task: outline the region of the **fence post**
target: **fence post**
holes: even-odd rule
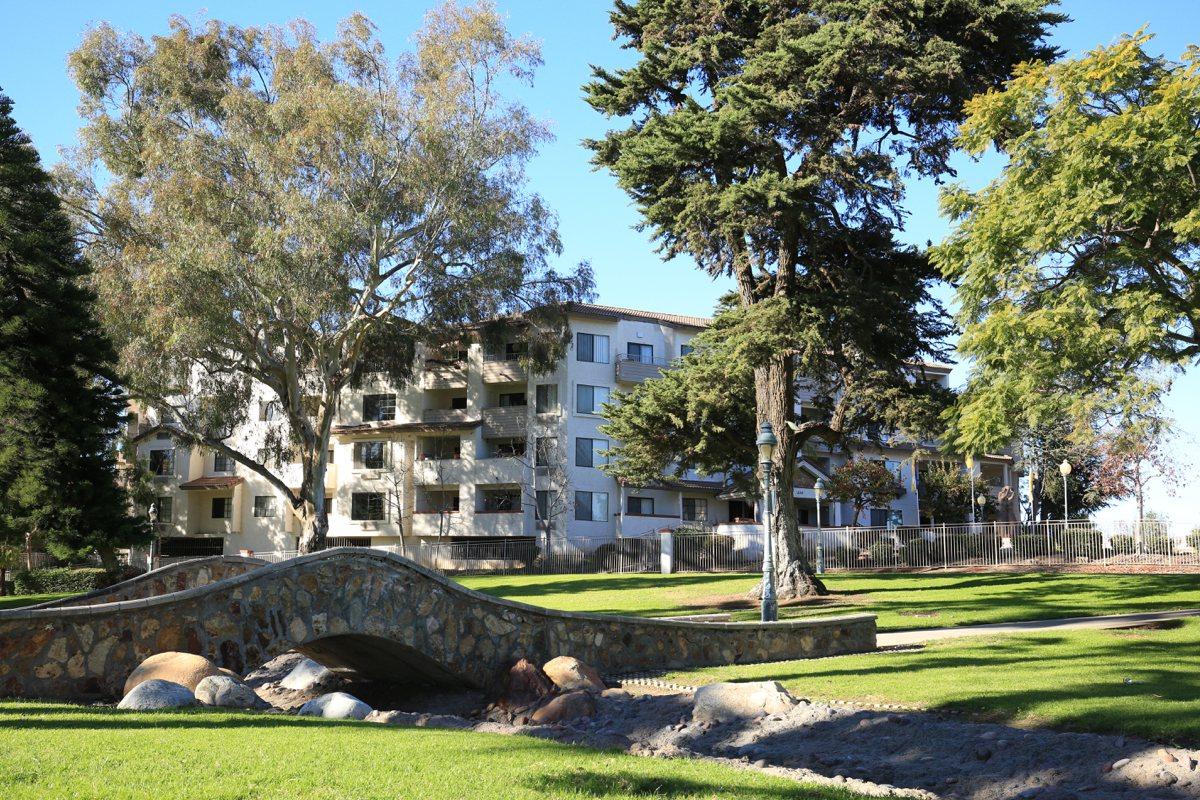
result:
[[[660,564],[661,574],[671,574],[673,571],[674,557],[674,536],[672,531],[668,530],[660,530],[659,534],[660,538]]]
[[[943,522],[943,527],[941,539],[942,544],[943,564],[943,569],[948,569],[947,538],[945,532],[945,525]]]
[[[1050,526],[1047,526],[1046,531],[1047,553],[1047,562],[1051,561],[1053,558],[1053,554],[1050,530],[1051,530]],[[1064,519],[1063,524],[1063,537],[1065,542],[1066,536],[1066,531],[1069,524],[1069,520]]]

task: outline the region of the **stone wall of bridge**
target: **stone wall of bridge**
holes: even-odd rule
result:
[[[801,658],[864,651],[875,648],[875,617],[867,614],[762,624],[689,622],[561,612],[494,598],[465,588],[439,574],[393,554],[356,548],[339,548],[252,569],[178,591],[109,603],[18,609],[0,612],[0,695],[81,700],[118,698],[128,673],[150,654],[172,650],[198,653],[240,674],[288,650],[299,650],[332,668],[382,680],[490,687],[521,656],[540,663],[558,655],[573,655],[608,673]]]

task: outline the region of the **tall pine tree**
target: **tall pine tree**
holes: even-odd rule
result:
[[[14,124],[11,100],[0,93],[0,542],[38,541],[58,557],[70,558],[96,551],[107,568],[116,567],[116,549],[147,541],[150,531],[132,515],[126,492],[117,484],[115,438],[125,403],[113,374],[114,352],[93,314],[94,297],[85,284],[89,269],[76,250],[69,224],[29,138]]]

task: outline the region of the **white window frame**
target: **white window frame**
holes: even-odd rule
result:
[[[593,363],[606,364],[610,363],[610,337],[605,334],[597,334],[585,332],[576,332],[576,361],[583,363]],[[591,358],[584,358],[582,342],[586,336],[590,341]]]
[[[600,415],[599,409],[606,403],[609,402],[611,395],[610,387],[587,384],[576,384],[576,399],[575,410],[577,414]],[[590,410],[583,410],[581,400],[584,389],[591,391],[591,406]],[[597,402],[597,390],[603,391],[603,400]]]
[[[575,519],[581,521],[605,522],[609,519],[608,493],[582,490],[576,490],[575,495]],[[587,502],[589,516],[581,517],[579,513],[581,502]],[[583,495],[587,495],[586,501],[584,501]]]

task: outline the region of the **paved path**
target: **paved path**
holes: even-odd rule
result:
[[[1136,627],[1147,624],[1195,616],[1200,616],[1200,609],[1187,609],[1183,610],[1104,616],[1080,617],[1023,621],[945,628],[878,633],[877,644],[880,648],[910,645],[945,639],[994,634],[1014,634],[1052,630],[1109,629]]]

